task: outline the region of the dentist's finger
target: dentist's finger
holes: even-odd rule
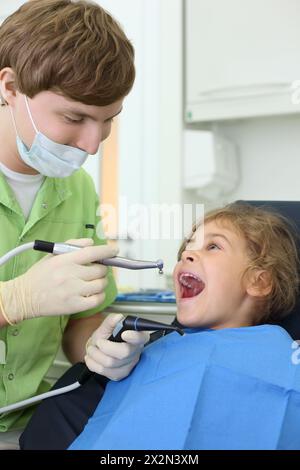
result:
[[[142,331],[138,332],[138,331],[127,330],[122,333],[121,337],[125,342],[130,344],[133,345],[137,345],[144,346],[150,339],[150,333],[148,332]]]

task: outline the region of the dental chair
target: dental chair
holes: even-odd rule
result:
[[[296,231],[296,235],[300,236],[300,202],[294,201],[236,201],[242,203],[244,202],[252,205],[258,207],[262,207],[268,210],[271,210],[279,213],[291,221],[292,225]],[[294,340],[300,340],[300,293],[298,296],[297,302],[294,308],[278,325],[284,328],[290,335]],[[297,241],[299,249],[299,256],[300,254],[300,237]]]

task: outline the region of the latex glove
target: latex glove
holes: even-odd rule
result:
[[[114,381],[118,381],[128,376],[138,362],[145,343],[149,341],[150,336],[149,332],[125,331],[122,334],[123,343],[116,343],[108,340],[118,322],[125,318],[120,314],[112,314],[107,316],[98,329],[92,335],[88,341],[86,347],[85,363],[90,370],[106,377]]]
[[[50,255],[46,256],[34,265],[24,274],[12,280],[0,283],[0,297],[3,315],[9,323],[14,324],[26,319],[49,316],[70,314],[87,310],[98,306],[104,301],[105,295],[104,290],[107,285],[107,267],[99,264],[89,264],[95,261],[114,256],[118,253],[118,249],[106,245],[98,246],[93,246],[94,241],[90,239],[78,239],[65,242],[84,247],[82,250],[60,255]]]

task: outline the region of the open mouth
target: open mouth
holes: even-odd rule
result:
[[[194,297],[198,295],[203,291],[205,287],[205,283],[199,277],[192,273],[184,272],[179,274],[178,279],[180,287],[180,294],[181,298],[190,298]]]

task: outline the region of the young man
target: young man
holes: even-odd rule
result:
[[[99,202],[91,179],[81,167],[89,154],[95,154],[101,142],[109,136],[113,119],[121,112],[124,98],[132,88],[135,76],[133,47],[116,21],[98,5],[84,1],[58,0],[31,0],[4,21],[0,28],[0,90],[2,105],[0,109],[0,217],[1,231],[0,256],[19,245],[38,239],[56,242],[68,240],[84,248],[80,251],[63,255],[46,257],[35,251],[24,253],[0,268],[0,340],[6,352],[1,362],[0,406],[4,406],[38,394],[50,387],[43,379],[56,355],[61,342],[65,353],[72,363],[84,360],[87,339],[93,347],[85,359],[89,368],[115,381],[128,375],[139,359],[142,348],[148,337],[142,333],[129,334],[125,344],[113,344],[107,340],[121,316],[108,317],[101,326],[102,318],[99,313],[115,299],[116,289],[111,270],[91,262],[116,255],[117,250],[105,245],[105,240],[97,238],[97,233],[101,232],[96,214]],[[23,428],[32,413],[32,408],[0,415],[0,432]]]
[[[182,244],[174,271],[174,280],[178,310],[177,319],[186,328],[184,337],[173,332],[147,347],[140,362],[130,376],[121,382],[108,384],[104,397],[83,431],[70,448],[74,450],[85,449],[177,449],[300,449],[300,368],[292,362],[293,340],[281,327],[266,323],[276,322],[294,307],[299,287],[299,267],[296,241],[290,228],[283,218],[265,210],[242,204],[233,204],[208,214],[200,224],[195,226],[190,238]],[[204,227],[204,240],[201,232]]]

